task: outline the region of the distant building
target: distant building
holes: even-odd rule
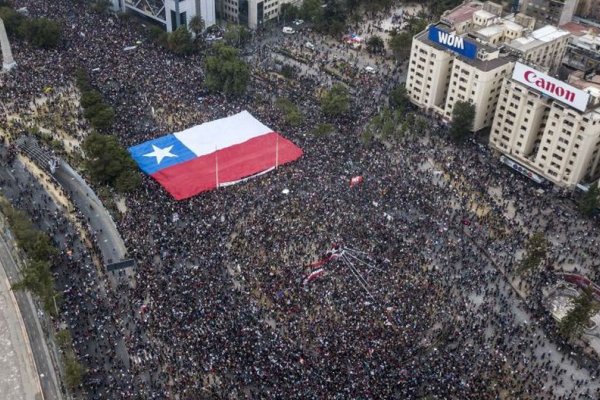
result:
[[[571,21],[578,5],[579,0],[522,0],[520,11],[536,19],[536,27],[540,27],[546,25],[552,25],[559,26],[567,23]]]
[[[178,26],[187,25],[194,16],[199,15],[204,21],[206,27],[216,24],[215,5],[215,0],[111,0],[114,10],[134,12],[152,19],[162,24],[168,32],[175,30]]]
[[[539,175],[560,186],[573,187],[581,182],[592,182],[600,176],[600,76],[586,76],[580,70],[571,75],[568,82],[559,81],[539,70],[518,62],[511,77],[505,79],[500,91],[500,95],[490,134],[490,146],[516,162],[508,164],[521,172]]]
[[[571,22],[561,27],[572,33],[573,38],[567,46],[567,50],[563,62],[564,65],[572,69],[583,71],[587,73],[592,72],[600,73],[600,29],[592,26]]]
[[[407,94],[413,103],[450,121],[455,103],[460,100],[472,102],[476,107],[476,112],[473,130],[478,131],[492,124],[498,98],[504,77],[511,75],[516,60],[532,61],[552,70],[558,67],[564,53],[569,36],[568,32],[550,26],[531,32],[534,22],[532,18],[519,14],[501,17],[502,8],[494,3],[471,1],[443,14],[439,23],[431,25],[423,32],[416,35],[413,40],[406,84]]]
[[[576,12],[576,15],[586,18],[595,19],[600,21],[600,0],[580,0],[578,8]]]
[[[225,21],[240,24],[248,27],[254,29],[268,21],[279,17],[280,10],[282,4],[289,3],[297,5],[301,5],[301,0],[217,0],[217,11],[219,18]]]

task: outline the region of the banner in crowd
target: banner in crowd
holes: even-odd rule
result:
[[[180,132],[166,135],[129,148],[129,151],[141,170],[154,178],[177,200],[185,199],[202,192],[242,181],[246,178],[260,174],[297,159],[303,154],[300,148],[257,120],[247,110],[232,116],[198,125]]]

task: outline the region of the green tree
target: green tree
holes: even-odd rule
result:
[[[296,19],[300,16],[300,10],[296,5],[289,3],[284,3],[281,5],[280,14],[280,16],[281,14],[284,25],[287,21],[290,21]]]
[[[597,183],[596,184],[592,184],[588,191],[582,196],[579,202],[579,209],[582,214],[588,217],[593,216],[598,205],[600,190]]]
[[[318,14],[314,19],[314,27],[320,32],[328,34],[335,37],[343,33],[346,29],[347,9],[345,8],[340,0],[326,0],[324,6],[326,7],[321,7],[321,14]]]
[[[90,124],[96,129],[100,131],[105,131],[109,130],[112,126],[114,118],[114,109],[110,106],[104,103],[97,103],[85,109],[84,113],[84,117],[89,120]]]
[[[119,192],[124,193],[132,191],[136,189],[141,183],[141,179],[139,173],[133,169],[129,170],[125,168],[117,177],[114,184],[115,189]]]
[[[304,0],[300,9],[300,13],[304,19],[315,22],[323,16],[323,4],[322,0]]]
[[[400,84],[390,91],[388,98],[389,108],[403,112],[408,109],[411,104],[407,94],[405,84]]]
[[[20,14],[10,7],[4,6],[0,6],[0,17],[3,21],[8,35],[13,36],[20,36],[20,27],[24,20],[25,20],[24,16]]]
[[[194,15],[196,16],[192,17],[189,23],[189,29],[197,36],[201,35],[205,28],[205,23],[201,16],[199,15]]]
[[[549,245],[547,240],[542,232],[535,232],[528,240],[525,247],[525,255],[520,264],[519,269],[520,273],[537,268],[546,257]]]
[[[235,47],[240,48],[244,47],[250,40],[252,36],[251,32],[245,27],[240,25],[229,24],[223,37],[226,43],[230,45]]]
[[[457,101],[454,105],[452,116],[452,121],[450,131],[451,137],[457,142],[462,142],[472,130],[475,116],[475,105],[469,102],[461,101]]]
[[[92,7],[93,10],[98,13],[105,13],[108,11],[111,4],[109,0],[97,0],[93,2]]]
[[[164,31],[161,27],[154,25],[149,25],[146,31],[148,38],[152,41],[160,45],[166,48],[168,40],[168,33]]]
[[[73,391],[78,388],[81,384],[86,371],[84,367],[80,363],[77,359],[74,353],[71,351],[64,355],[65,377],[65,382],[69,389]]]
[[[392,31],[388,44],[394,55],[398,60],[405,60],[410,53],[412,44],[412,36],[407,32],[400,32]]]
[[[331,89],[323,94],[321,98],[321,108],[323,113],[328,116],[337,116],[345,113],[348,111],[350,103],[349,95],[348,91],[346,87],[340,84],[334,84]]]
[[[58,22],[44,18],[31,19],[27,19],[20,25],[19,29],[22,36],[23,37],[34,46],[45,49],[55,48],[59,43],[61,35],[61,28]]]
[[[427,26],[428,22],[426,19],[417,17],[410,17],[412,18],[408,19],[407,24],[405,29],[409,34],[411,37],[423,31],[424,31]]]
[[[204,65],[206,76],[206,85],[210,90],[222,92],[227,96],[238,96],[243,94],[246,90],[250,75],[248,66],[239,56],[238,52],[235,48],[222,44],[217,44],[214,48],[215,54],[206,58]]]
[[[369,53],[376,54],[384,53],[385,49],[384,41],[381,37],[377,35],[373,35],[367,40],[366,44],[366,48]]]
[[[592,289],[591,287],[586,287],[578,297],[574,301],[574,306],[559,323],[559,330],[562,335],[566,337],[575,337],[582,333],[585,330],[590,319],[600,309],[599,304],[595,301]]]
[[[117,190],[134,190],[139,181],[133,182],[134,186],[128,186],[125,182],[131,184],[131,174],[136,170],[136,166],[129,154],[118,142],[114,136],[105,135],[93,133],[85,139],[82,146],[86,155],[85,166],[91,177],[96,183],[113,185]]]
[[[80,105],[85,109],[94,106],[103,102],[103,100],[102,96],[99,91],[92,89],[83,92],[81,98]]]
[[[275,103],[276,106],[280,111],[283,115],[285,121],[287,125],[293,126],[297,126],[303,122],[304,118],[297,106],[288,99],[284,98],[278,98]]]
[[[167,38],[167,46],[169,50],[178,55],[183,55],[190,54],[193,50],[193,44],[192,35],[190,31],[184,26],[179,26],[175,31],[170,33]]]

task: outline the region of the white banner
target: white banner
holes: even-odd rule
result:
[[[517,81],[537,90],[548,96],[560,101],[581,111],[585,111],[587,107],[590,95],[584,91],[574,87],[564,82],[551,77],[543,73],[521,63],[516,63],[512,78]]]

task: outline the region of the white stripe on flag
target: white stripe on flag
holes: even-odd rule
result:
[[[220,150],[238,144],[243,143],[253,138],[258,137],[274,131],[257,120],[247,111],[244,111],[232,116],[198,125],[180,132],[174,133],[174,136],[185,146],[198,156],[210,154],[216,150]]]

